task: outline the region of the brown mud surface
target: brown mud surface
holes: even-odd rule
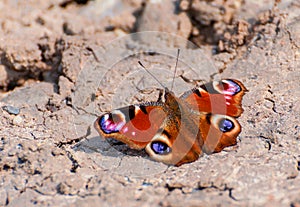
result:
[[[179,1],[155,0],[120,0],[108,1],[60,0],[30,1],[2,0],[0,4],[0,144],[0,206],[295,206],[300,206],[300,27],[300,1],[285,0],[276,2],[269,0],[185,0]],[[181,48],[174,90],[177,95],[191,88],[193,84],[185,83],[178,75],[208,81],[221,78],[234,78],[242,81],[249,91],[243,99],[244,113],[238,119],[242,126],[242,131],[238,138],[238,144],[219,153],[201,157],[195,162],[178,167],[168,166],[150,160],[145,152],[131,150],[120,143],[101,139],[93,127],[93,122],[102,112],[130,104],[157,99],[159,85],[140,68],[136,61],[142,61],[164,85],[171,84],[176,58],[177,48]]]

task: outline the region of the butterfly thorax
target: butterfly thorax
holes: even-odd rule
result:
[[[166,90],[165,94],[164,98],[165,96],[165,105],[171,112],[172,110],[173,115],[178,116],[180,117],[181,113],[180,106],[180,101],[174,94],[174,93],[168,90]]]

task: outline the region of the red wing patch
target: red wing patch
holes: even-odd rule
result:
[[[189,91],[183,94],[181,98],[187,102],[193,110],[215,114],[221,114],[236,117],[240,116],[243,110],[241,106],[241,101],[246,89],[239,81],[226,79],[219,82],[214,81],[200,86]]]

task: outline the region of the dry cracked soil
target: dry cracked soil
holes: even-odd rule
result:
[[[157,0],[54,0],[36,1],[1,0],[0,6],[0,206],[197,206],[300,206],[300,26],[300,0],[183,0],[179,1]],[[157,99],[159,85],[143,71],[137,63],[141,61],[164,85],[171,85],[178,47],[181,49],[174,84],[174,93],[179,94],[191,88],[201,80],[208,81],[223,78],[234,78],[243,82],[248,91],[243,100],[244,113],[238,119],[242,126],[242,131],[238,138],[238,144],[219,153],[202,156],[195,162],[177,167],[165,165],[151,160],[144,151],[134,151],[119,142],[101,139],[92,125],[99,114],[114,108]],[[186,83],[182,77],[193,79],[192,83]]]

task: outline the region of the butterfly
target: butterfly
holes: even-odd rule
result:
[[[222,151],[226,147],[236,145],[237,141],[237,137],[241,131],[241,127],[236,118],[240,116],[243,111],[241,104],[243,96],[247,90],[240,81],[232,79],[224,79],[222,80],[209,82],[196,87],[184,93],[178,97],[166,87],[164,89],[164,100],[160,99],[155,102],[147,102],[124,107],[113,110],[98,117],[94,124],[95,128],[102,137],[107,138],[113,138],[127,144],[130,148],[138,150],[145,149],[151,158],[157,161],[170,165],[179,166],[183,164],[195,161],[204,153],[209,154]]]

